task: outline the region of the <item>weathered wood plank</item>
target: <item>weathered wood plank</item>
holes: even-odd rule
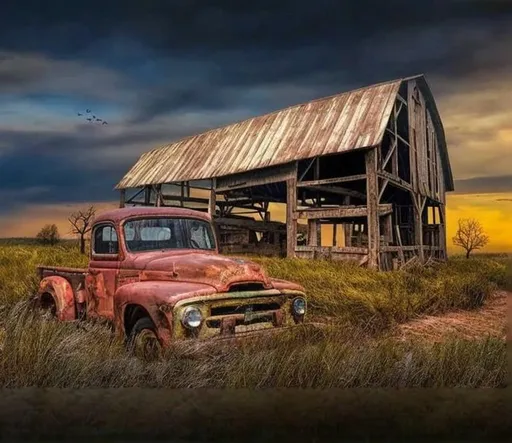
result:
[[[316,246],[297,246],[295,251],[307,252],[324,250],[328,250],[334,253],[338,253],[343,254],[341,253],[354,254],[368,254],[368,248],[354,247],[325,247],[318,245]]]
[[[149,205],[150,203],[151,191],[151,187],[149,186],[145,186],[144,189],[144,203],[145,205]]]
[[[355,175],[341,177],[315,180],[303,181],[298,182],[297,187],[304,187],[322,185],[334,184],[346,182],[357,181],[366,179],[366,174],[359,174]]]
[[[393,239],[392,226],[392,214],[391,214],[384,216],[383,229],[383,233],[385,240],[385,242],[389,244],[392,243]]]
[[[291,178],[296,177],[296,163],[288,163],[290,164],[281,165],[273,167],[253,170],[224,177],[218,177],[216,187],[217,192],[220,193],[231,190],[256,186],[286,181]]]
[[[126,189],[121,189],[120,192],[120,201],[119,206],[120,208],[124,208],[125,207],[126,193]]]
[[[421,262],[425,261],[424,260],[423,241],[423,211],[426,201],[426,197],[422,197],[422,196],[411,193],[412,198],[414,203],[414,233],[415,243],[420,246],[418,252]]]
[[[210,192],[208,204],[208,212],[211,216],[215,215],[216,211],[216,180],[212,178]]]
[[[411,185],[404,180],[386,171],[381,171],[377,173],[378,177],[389,180],[390,183],[396,186],[408,191],[412,190],[412,189]]]
[[[326,208],[311,208],[298,211],[298,218],[303,219],[327,219],[332,218],[336,219],[362,217],[368,217],[368,210],[367,206],[352,206],[350,207]],[[375,213],[382,216],[392,213],[392,204],[382,204],[377,207]]]
[[[161,192],[162,186],[163,185],[159,184],[155,186],[156,199],[155,200],[155,206],[159,207],[162,206],[162,190]]]
[[[379,251],[380,243],[379,220],[378,189],[377,162],[377,153],[375,148],[368,151],[365,156],[366,162],[367,188],[367,213],[368,235],[368,267],[373,269],[379,267]]]
[[[407,146],[409,146],[409,142],[402,137],[397,133],[394,133],[391,129],[387,128],[386,127],[386,131],[390,134],[396,139],[401,141]]]
[[[386,156],[382,162],[381,166],[381,170],[384,170],[386,167],[389,161],[393,156],[394,155],[397,148],[397,142],[396,138],[391,142],[391,146]]]
[[[345,247],[349,247],[352,245],[352,241],[353,223],[345,223],[344,225],[343,223],[344,237],[344,243]],[[345,196],[343,200],[343,204],[347,207],[348,206],[350,206],[351,198],[350,196]]]
[[[287,234],[287,257],[291,258],[295,257],[295,249],[297,245],[297,218],[296,214],[297,206],[297,173],[296,175],[297,162],[294,163],[295,169],[294,176],[286,180],[287,188],[287,207],[286,212]]]
[[[309,219],[308,222],[308,240],[307,245],[310,246],[319,246],[318,241],[317,230],[317,226],[318,224],[316,219]]]
[[[381,200],[384,193],[389,182],[389,179],[383,179],[383,183],[380,190],[378,197],[378,202],[379,204]]]
[[[251,230],[258,231],[278,231],[283,232],[286,228],[285,224],[277,222],[266,222],[264,221],[246,218],[235,218],[221,217],[217,217],[213,219],[216,224],[228,227],[238,227]]]
[[[314,186],[302,186],[302,188],[320,192],[324,192],[339,195],[346,195],[363,200],[366,200],[366,196],[362,193],[356,191],[341,187],[325,186],[316,185]]]

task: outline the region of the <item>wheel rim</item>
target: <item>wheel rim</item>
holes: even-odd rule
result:
[[[161,348],[159,341],[154,331],[150,329],[142,329],[136,336],[134,342],[134,346],[135,354],[140,357],[146,360],[153,360],[159,357]]]

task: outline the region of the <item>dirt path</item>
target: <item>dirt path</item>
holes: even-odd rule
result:
[[[506,339],[507,333],[507,301],[512,301],[512,293],[504,291],[497,291],[486,303],[482,308],[474,311],[456,311],[436,316],[424,316],[404,324],[400,325],[397,333],[402,340],[418,337],[427,338],[433,341],[441,341],[445,336],[454,334],[462,338],[473,338],[484,337],[489,335]]]

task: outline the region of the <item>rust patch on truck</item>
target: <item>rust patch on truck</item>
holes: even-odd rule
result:
[[[150,328],[163,346],[179,340],[198,339],[240,335],[261,330],[290,328],[302,322],[305,313],[294,313],[294,299],[305,298],[304,289],[299,285],[282,280],[271,279],[259,265],[250,261],[219,255],[212,220],[203,213],[186,209],[162,208],[126,208],[107,212],[97,217],[93,224],[90,261],[87,269],[39,267],[41,279],[38,297],[47,292],[55,298],[59,320],[69,320],[95,318],[110,322],[118,334],[127,337],[138,333],[138,328]],[[190,219],[195,220],[196,226],[201,225],[211,244],[208,248],[199,249],[186,238],[191,233],[186,230]],[[106,226],[115,232],[116,243],[105,246],[100,242],[112,242],[112,234],[104,235],[100,231]],[[107,250],[110,254],[96,254],[94,250]],[[183,236],[173,247],[172,238]],[[129,224],[131,229],[129,238],[124,227]]]

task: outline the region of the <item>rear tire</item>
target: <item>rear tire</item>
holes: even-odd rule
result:
[[[138,320],[133,327],[130,333],[127,344],[128,350],[132,355],[146,361],[154,361],[160,359],[162,351],[160,342],[159,342],[156,331],[156,327],[151,319],[147,317],[143,317]]]
[[[35,301],[34,307],[35,312],[42,318],[47,320],[56,319],[57,317],[57,306],[54,297],[48,293],[44,293],[37,297]]]

